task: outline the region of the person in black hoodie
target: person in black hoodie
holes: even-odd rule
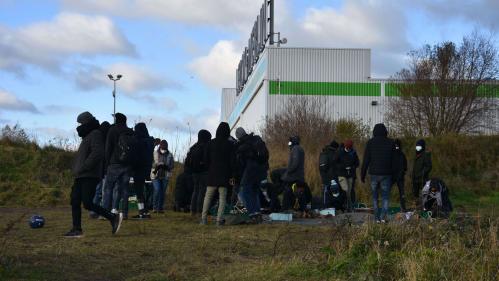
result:
[[[373,137],[367,142],[364,155],[361,172],[361,180],[364,184],[367,172],[369,172],[371,183],[371,190],[373,194],[373,206],[376,222],[385,222],[388,211],[391,183],[392,185],[393,166],[394,144],[392,140],[388,138],[388,132],[384,124],[380,123],[374,126],[373,133]],[[380,185],[382,193],[382,206],[381,213],[378,209],[378,185]]]
[[[356,176],[356,170],[359,165],[359,159],[357,155],[356,151],[353,147],[353,140],[346,140],[339,149],[334,159],[337,167],[338,175],[338,182],[341,188],[346,192],[347,198],[347,210],[352,212],[353,206],[353,201],[351,196],[353,188],[354,180]]]
[[[128,189],[132,164],[128,162],[125,162],[120,159],[120,151],[119,140],[127,136],[131,139],[134,134],[133,130],[126,126],[127,119],[125,115],[121,113],[117,113],[114,115],[115,119],[115,123],[109,130],[106,142],[105,157],[107,168],[106,182],[104,188],[104,208],[110,210],[114,213],[118,213],[120,200],[123,200],[123,207],[124,217],[127,218],[128,206]]]
[[[226,200],[228,188],[233,184],[235,171],[234,172],[235,158],[234,144],[229,140],[230,134],[230,128],[227,122],[221,122],[217,129],[215,139],[211,140],[208,144],[205,155],[204,162],[207,168],[207,177],[206,179],[207,189],[203,205],[201,224],[207,224],[207,217],[212,198],[218,189],[219,194],[219,203],[217,217],[217,225],[221,226],[225,223],[223,216]]]
[[[395,169],[393,179],[393,184],[397,184],[399,192],[399,197],[401,209],[402,213],[406,211],[405,191],[404,188],[405,178],[405,174],[407,170],[407,160],[405,155],[402,149],[401,142],[398,138],[394,142],[395,146],[394,157],[394,161]]]
[[[193,191],[190,204],[190,209],[192,216],[202,212],[203,205],[203,201],[205,196],[206,190],[206,186],[207,166],[205,162],[204,163],[204,158],[208,144],[212,137],[210,132],[203,129],[198,132],[198,139],[197,143],[190,148],[186,158],[185,165],[186,170],[192,173]]]
[[[64,236],[70,238],[80,238],[83,234],[81,224],[81,204],[83,203],[84,208],[104,217],[110,221],[112,226],[112,233],[115,234],[119,230],[123,217],[121,214],[117,215],[113,214],[107,210],[93,203],[93,198],[95,194],[97,184],[102,179],[104,147],[102,134],[99,128],[99,122],[90,112],[83,112],[77,118],[77,122],[81,124],[77,129],[78,134],[82,139],[81,143],[77,151],[73,167],[74,182],[71,193],[72,218],[73,228]]]
[[[412,189],[414,198],[417,205],[419,202],[419,194],[422,189],[426,183],[430,178],[430,173],[432,169],[432,165],[431,156],[430,152],[426,152],[426,145],[425,140],[421,139],[416,142],[416,156],[414,160],[412,175],[412,182],[413,184]]]
[[[99,181],[98,186],[97,184],[95,195],[93,199],[93,203],[100,206],[104,206],[102,201],[104,188],[106,171],[106,165],[102,165],[103,167],[103,174],[102,172],[103,177],[101,181]],[[102,122],[99,128],[101,132],[103,139],[103,144],[105,144],[106,140],[107,134],[111,125],[110,124],[109,122],[105,121],[103,122]],[[90,218],[96,219],[98,216],[95,212],[90,212]]]
[[[138,211],[140,213],[132,218],[136,219],[146,219],[150,218],[150,215],[145,207],[145,197],[144,188],[146,179],[150,173],[152,167],[154,144],[154,139],[149,134],[146,124],[141,122],[136,124],[134,128],[135,134],[137,141],[136,153],[137,155],[133,168],[134,189],[136,193],[138,202]]]
[[[322,201],[325,206],[329,199],[327,198],[330,193],[331,181],[334,179],[337,183],[338,181],[337,167],[334,159],[338,149],[339,145],[334,139],[331,143],[324,147],[320,154],[319,159],[319,170],[323,186],[322,193],[323,196]]]

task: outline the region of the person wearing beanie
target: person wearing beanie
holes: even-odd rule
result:
[[[357,154],[353,146],[353,141],[349,139],[345,141],[339,149],[335,156],[334,162],[337,166],[338,174],[338,182],[342,190],[346,191],[347,199],[347,211],[353,211],[353,201],[351,197],[355,176],[356,178],[356,170],[359,165],[359,159]]]
[[[203,205],[203,201],[205,196],[206,191],[206,187],[207,166],[204,158],[207,148],[208,144],[212,137],[211,133],[208,131],[203,129],[198,132],[198,140],[189,150],[184,164],[185,170],[192,174],[193,191],[191,199],[190,206],[191,215],[195,216],[196,215],[202,212]]]
[[[73,228],[64,236],[70,238],[77,238],[82,237],[83,233],[81,225],[81,204],[83,203],[84,208],[93,212],[105,218],[111,222],[113,235],[118,232],[123,218],[121,214],[116,215],[93,203],[96,187],[102,178],[102,170],[104,150],[103,137],[99,127],[99,121],[89,112],[83,112],[77,117],[77,121],[80,125],[76,129],[82,140],[75,157],[73,168],[74,182],[71,192],[72,220]]]
[[[248,135],[243,128],[240,127],[236,129],[236,136],[239,141],[236,150],[236,186],[240,187],[239,197],[240,196],[244,204],[251,219],[256,223],[261,222],[260,186],[261,182],[267,178],[268,162],[268,150],[261,137],[252,133]]]
[[[364,156],[361,171],[361,180],[364,184],[367,172],[369,172],[371,189],[373,198],[373,206],[376,222],[386,222],[386,218],[388,214],[389,201],[392,182],[393,168],[393,156],[395,148],[392,140],[388,138],[388,131],[383,123],[379,123],[374,126],[373,132],[373,136],[367,143],[364,152]],[[381,211],[378,207],[378,185],[381,189],[382,205]]]
[[[174,162],[173,155],[168,149],[168,142],[165,140],[161,140],[158,150],[154,152],[153,161],[150,177],[151,177],[153,185],[153,207],[154,213],[164,213],[164,205],[167,187],[168,187],[169,179],[171,178],[174,167]]]
[[[282,177],[282,180],[286,183],[286,187],[284,191],[283,198],[283,209],[288,210],[292,209],[295,199],[294,192],[291,187],[297,183],[305,183],[305,170],[304,166],[305,162],[305,154],[303,149],[300,145],[300,140],[299,136],[293,136],[289,138],[288,145],[290,149],[288,164],[286,171]]]
[[[201,225],[207,225],[208,212],[211,205],[211,202],[217,190],[219,195],[217,217],[216,221],[218,226],[221,226],[225,224],[224,213],[228,190],[234,183],[235,167],[235,145],[229,140],[230,132],[230,128],[229,124],[225,122],[221,122],[217,128],[215,138],[208,142],[204,159],[204,165],[206,165],[207,169],[206,181],[207,189],[204,199],[201,220]]]
[[[413,164],[412,177],[412,188],[413,196],[416,201],[417,205],[419,201],[419,194],[425,184],[430,178],[430,173],[432,169],[432,165],[431,156],[430,152],[426,152],[426,144],[423,138],[416,142],[415,151],[416,154],[414,160]]]
[[[399,192],[400,207],[402,212],[406,212],[406,205],[404,185],[405,183],[405,174],[407,170],[407,160],[402,148],[401,140],[397,139],[393,142],[395,143],[394,162],[394,167],[393,184],[397,184]]]
[[[122,210],[125,220],[128,216],[128,193],[130,177],[133,163],[135,162],[134,155],[128,155],[134,153],[136,144],[136,140],[133,129],[127,127],[126,121],[127,119],[125,115],[121,113],[114,114],[115,122],[110,128],[107,136],[105,150],[105,164],[107,167],[106,182],[104,186],[104,197],[103,202],[104,208],[110,210],[114,213],[118,213],[120,206],[120,201],[123,201]],[[123,151],[123,147],[129,147],[131,150]],[[119,145],[120,142],[125,145]],[[130,157],[122,157],[125,155]]]
[[[330,207],[331,187],[331,181],[333,180],[338,181],[338,176],[336,164],[334,160],[335,155],[338,149],[339,145],[334,139],[330,144],[326,145],[322,150],[319,156],[319,170],[323,186],[322,193],[323,196],[322,201],[325,208]]]

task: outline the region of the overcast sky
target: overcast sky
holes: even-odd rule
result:
[[[111,120],[112,106],[112,82],[108,80],[106,73],[123,74],[123,79],[118,84],[117,110],[128,115],[131,124],[138,121],[146,122],[154,134],[175,143],[178,131],[180,142],[186,142],[189,130],[195,132],[203,127],[213,131],[219,121],[221,87],[235,87],[235,69],[263,0],[72,0],[48,1],[26,0],[0,0],[0,126],[18,123],[42,141],[56,137],[73,137],[78,113],[87,110],[93,113],[100,121]],[[499,0],[448,1],[444,0],[350,0],[346,1],[306,0],[276,0],[276,27],[288,40],[288,46],[372,48],[372,78],[388,78],[405,66],[406,53],[427,43],[431,44],[447,40],[458,42],[464,36],[476,29],[489,34],[496,40],[499,27]]]

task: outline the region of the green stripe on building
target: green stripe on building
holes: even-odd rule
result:
[[[498,98],[499,98],[499,84],[481,84],[477,89],[477,96],[481,97]],[[400,85],[404,85],[403,84],[397,83],[385,83],[385,96],[399,96],[401,95],[399,89]],[[433,86],[433,91],[438,92],[437,86]],[[460,88],[456,88],[457,92]]]
[[[381,96],[381,83],[343,82],[304,82],[282,81],[269,81],[269,91],[270,95],[314,95],[337,96]]]

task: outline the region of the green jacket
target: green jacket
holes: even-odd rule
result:
[[[431,153],[425,151],[419,155],[418,154],[414,160],[412,176],[413,181],[417,182],[421,182],[423,183],[429,180],[429,176],[432,169]]]

